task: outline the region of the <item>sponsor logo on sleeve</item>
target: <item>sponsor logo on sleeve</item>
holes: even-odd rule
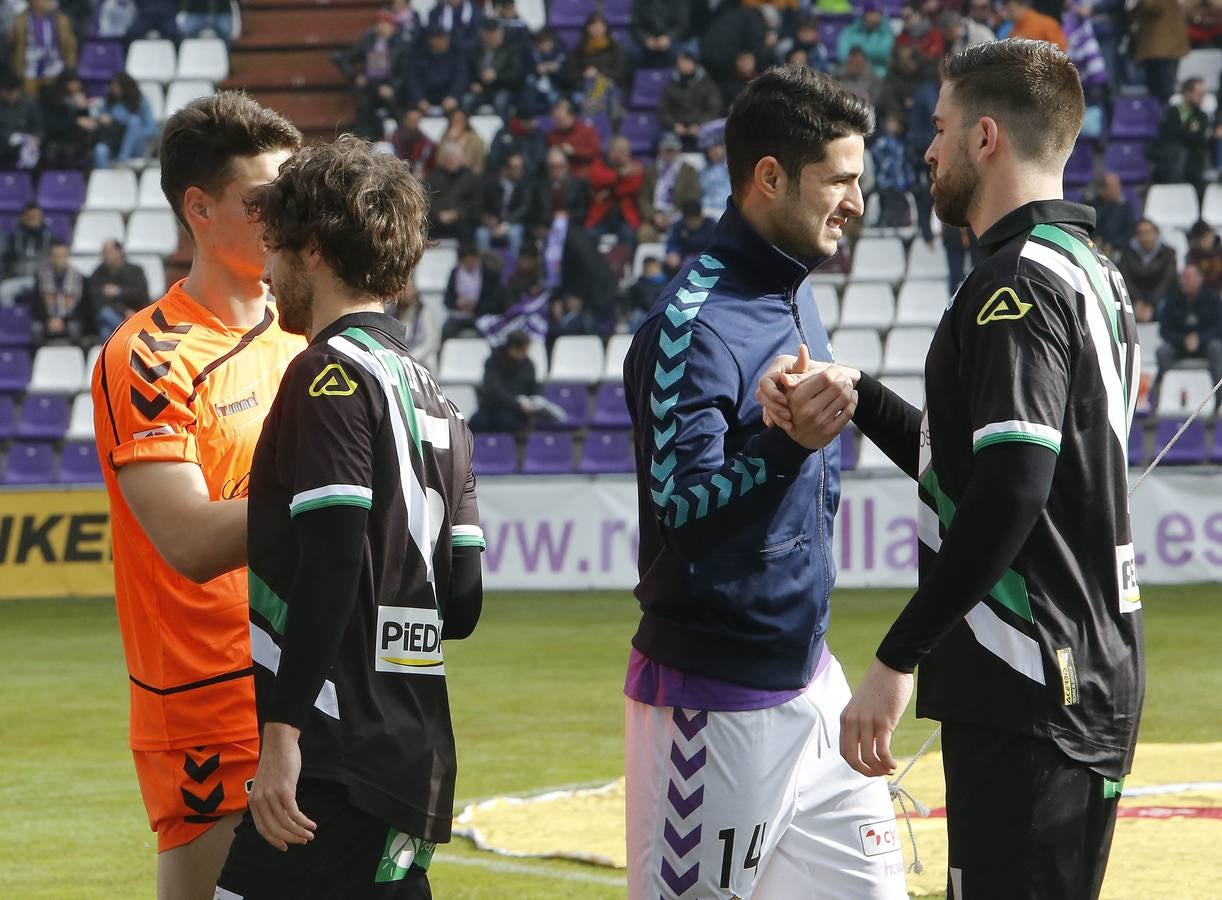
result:
[[[895,819],[867,823],[859,826],[859,834],[864,855],[868,857],[877,856],[901,850],[898,828]]]
[[[1063,693],[1063,702],[1065,706],[1076,704],[1079,698],[1077,673],[1071,648],[1060,648],[1055,651],[1060,671]]]
[[[1122,613],[1128,613],[1135,612],[1141,609],[1141,599],[1137,576],[1134,546],[1130,543],[1116,548],[1117,581],[1119,592],[1119,608]]]
[[[1033,304],[1020,300],[1014,290],[1009,287],[1003,287],[998,289],[982,307],[976,319],[978,325],[983,326],[992,322],[1013,321],[1021,319],[1029,312]]]
[[[133,439],[141,439],[174,434],[172,427],[166,424],[162,424],[150,429],[138,431],[133,433]]]
[[[309,396],[314,397],[330,396],[339,397],[353,396],[359,386],[353,381],[339,363],[330,363],[315,377],[309,389]]]
[[[375,638],[376,644],[375,670],[381,672],[420,675],[444,675],[441,635],[441,622],[435,609],[425,609],[379,606]]]

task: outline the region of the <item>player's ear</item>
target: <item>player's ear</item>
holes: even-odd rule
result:
[[[764,156],[757,162],[753,175],[754,186],[770,199],[774,199],[784,191],[785,185],[785,174],[777,159],[772,156]]]
[[[200,188],[194,185],[187,188],[184,195],[183,204],[183,213],[194,232],[196,224],[205,224],[210,220],[211,204],[211,198]]]
[[[999,125],[993,117],[983,116],[978,121],[976,128],[977,154],[979,158],[987,158],[997,152],[1001,137]]]

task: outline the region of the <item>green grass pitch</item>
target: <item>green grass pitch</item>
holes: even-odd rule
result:
[[[127,687],[113,603],[100,600],[0,601],[0,806],[1,898],[153,898],[154,838],[147,828],[126,743]],[[628,644],[638,613],[628,592],[491,594],[474,638],[447,646],[447,664],[460,761],[457,795],[462,801],[504,793],[531,793],[558,786],[602,784],[622,774],[622,682]],[[1222,664],[1218,663],[1219,588],[1208,585],[1144,590],[1149,676],[1142,740],[1162,742],[1222,741],[1217,697],[1222,696]],[[624,897],[622,874],[576,863],[507,859],[480,852],[461,839],[439,849],[430,875],[439,900],[500,900],[506,898],[607,900]],[[877,641],[907,595],[900,592],[841,591],[833,599],[832,645],[853,683],[861,675]],[[932,726],[908,718],[897,733],[897,751],[911,754]]]

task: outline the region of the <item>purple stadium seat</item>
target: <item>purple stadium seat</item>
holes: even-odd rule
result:
[[[5,483],[12,485],[52,484],[55,479],[56,459],[53,445],[46,442],[14,442],[9,449]]]
[[[0,391],[24,391],[28,385],[32,371],[32,362],[30,353],[26,349],[15,348],[0,350]]]
[[[1115,102],[1109,136],[1114,139],[1150,139],[1157,135],[1162,110],[1157,99],[1148,96],[1118,97]]]
[[[652,154],[659,135],[659,128],[656,118],[652,113],[636,112],[627,112],[620,122],[620,134],[629,139],[633,155],[644,154]]]
[[[594,128],[599,136],[601,145],[605,147],[613,132],[612,122],[608,116],[593,116],[586,119]]]
[[[20,212],[34,198],[34,187],[31,177],[28,172],[4,171],[0,173],[0,211],[9,212]]]
[[[609,428],[629,428],[631,424],[624,387],[619,383],[608,383],[600,386],[595,397],[595,404],[591,424],[596,427]]]
[[[517,448],[514,435],[506,433],[484,433],[474,435],[473,468],[479,476],[512,474],[517,471]]]
[[[1222,421],[1219,421],[1215,426],[1213,434],[1212,447],[1210,455],[1210,462],[1215,463],[1222,463]]]
[[[46,211],[57,211],[75,213],[84,205],[86,194],[86,184],[82,173],[77,171],[45,171],[39,182],[37,197],[38,204]]]
[[[18,213],[10,211],[0,211],[0,240],[7,241],[15,229],[18,218]]]
[[[16,434],[16,420],[15,403],[12,395],[0,395],[0,440],[9,440]]]
[[[0,347],[28,347],[32,341],[32,321],[30,313],[26,307],[18,305],[11,307],[0,307]]]
[[[59,483],[78,484],[89,484],[102,483],[103,479],[95,441],[70,441],[65,444],[61,456],[58,478]]]
[[[850,471],[856,468],[859,452],[859,437],[855,428],[847,428],[840,434],[841,446],[841,467],[843,471]]]
[[[1145,464],[1147,459],[1146,448],[1146,433],[1143,422],[1135,420],[1130,431],[1128,444],[1129,462],[1130,466],[1141,466]]]
[[[533,433],[528,436],[522,470],[523,474],[567,474],[573,472],[573,461],[574,449],[572,437],[566,434],[542,433]]]
[[[1080,186],[1088,184],[1094,180],[1095,171],[1094,152],[1094,146],[1091,142],[1080,141],[1075,146],[1067,162],[1064,172],[1064,181],[1066,185]]]
[[[78,72],[83,80],[107,82],[118,72],[124,68],[124,50],[121,42],[114,40],[91,40],[84,43],[79,53]]]
[[[19,438],[58,440],[63,438],[68,428],[70,412],[69,398],[64,395],[40,395],[27,395],[22,407],[22,413],[17,432]]]
[[[656,109],[659,103],[660,97],[672,77],[671,69],[641,69],[635,74],[630,100],[630,105],[632,109],[651,110]]]
[[[570,53],[574,51],[581,36],[581,29],[579,28],[555,28],[556,33],[560,44]]]
[[[596,9],[597,5],[595,0],[552,0],[548,16],[548,24],[554,28],[579,28],[584,25],[588,15]]]
[[[554,430],[573,429],[585,427],[588,418],[589,394],[587,387],[581,384],[561,383],[553,383],[546,386],[544,392],[545,397],[562,408],[568,416],[564,422],[550,420],[538,422],[538,427]]]
[[[579,471],[586,474],[605,473],[630,473],[635,470],[634,453],[631,432],[622,430],[610,431],[594,431],[589,432],[585,439]]]
[[[628,26],[631,21],[633,0],[603,0],[602,11],[611,26]]]
[[[1206,460],[1206,432],[1205,423],[1199,419],[1194,421],[1165,456],[1161,464],[1176,465],[1194,465],[1203,464]],[[1160,452],[1183,424],[1182,420],[1166,419],[1159,421],[1156,427],[1154,453]]]
[[[68,211],[47,213],[44,218],[45,223],[54,238],[71,244],[74,226],[74,214]],[[81,273],[87,277],[93,273]]]
[[[851,23],[851,19],[831,19],[820,15],[818,23],[818,28],[822,44],[827,48],[829,59],[833,61],[839,61],[838,50],[838,40],[841,33]]]
[[[1145,144],[1138,142],[1110,142],[1105,149],[1103,165],[1105,171],[1115,172],[1123,182],[1128,184],[1148,182],[1150,177],[1150,165],[1145,155]]]

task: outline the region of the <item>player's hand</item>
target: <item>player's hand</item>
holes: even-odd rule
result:
[[[798,383],[786,391],[790,422],[781,422],[780,426],[796,443],[813,450],[827,446],[848,424],[855,412],[858,401],[856,385],[860,375],[858,371],[834,364],[812,363],[805,375],[787,375],[788,379],[798,378]]]
[[[298,743],[299,729],[283,723],[270,722],[264,725],[259,759],[248,803],[257,830],[270,845],[285,852],[290,844],[302,845],[313,839],[316,824],[302,813],[296,803],[296,789],[301,767],[301,755]]]
[[[866,776],[885,776],[895,772],[897,764],[890,750],[891,737],[910,700],[913,688],[913,675],[895,671],[875,658],[849,703],[841,714],[840,748],[842,756],[853,769]]]
[[[763,405],[763,422],[768,427],[773,427],[781,423],[791,421],[786,394],[784,388],[797,384],[797,378],[791,379],[787,376],[804,374],[809,368],[811,363],[807,346],[801,343],[797,356],[789,355],[778,356],[761,377],[755,398]]]

